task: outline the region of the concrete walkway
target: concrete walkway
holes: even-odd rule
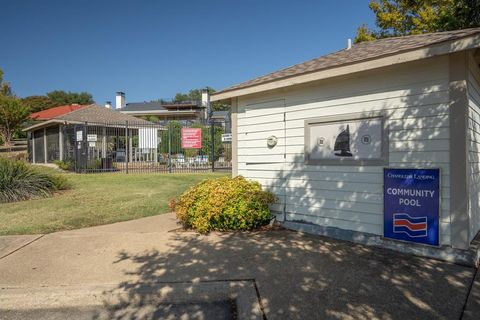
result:
[[[459,319],[464,315],[476,317],[480,302],[480,276],[472,289],[472,294],[466,305],[475,269],[320,237],[309,236],[289,231],[278,231],[243,233],[215,233],[205,236],[189,232],[171,232],[177,228],[173,215],[167,214],[128,222],[32,237],[0,237],[0,299],[0,319],[38,318],[49,319],[65,318],[76,319],[100,318],[109,319],[145,318],[154,314],[159,318],[211,319],[213,309],[219,318],[227,318],[234,313],[240,318],[297,319]],[[237,303],[232,307],[229,300]]]
[[[480,318],[480,271],[477,270],[475,278],[470,291],[468,299],[463,315],[462,320],[475,320]]]

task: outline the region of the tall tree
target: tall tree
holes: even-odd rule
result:
[[[371,0],[369,4],[370,9],[375,13],[376,23],[376,30],[369,30],[365,24],[358,28],[355,43],[388,37],[434,32],[454,30],[480,26],[480,0]]]
[[[453,6],[451,10],[451,14],[443,16],[442,19],[441,24],[445,24],[447,30],[451,30],[467,28],[476,27],[480,26],[480,0],[460,0],[455,2],[455,6]]]
[[[46,96],[27,96],[29,97],[22,98],[22,102],[26,105],[30,107],[31,112],[36,112],[44,110],[50,108],[54,106],[54,102],[49,98]]]
[[[0,68],[0,95],[3,95],[8,96],[12,95],[12,91],[9,83],[3,81],[3,72]]]
[[[5,146],[9,146],[11,142],[14,132],[19,129],[22,124],[28,119],[30,113],[30,109],[27,105],[23,104],[21,100],[13,96],[0,95],[0,137],[3,142]]]
[[[84,105],[93,104],[94,102],[91,94],[84,92],[77,93],[73,92],[68,92],[61,90],[55,90],[47,93],[47,97],[51,100],[53,104],[52,106],[68,105],[73,104],[79,104]]]
[[[186,93],[177,93],[174,99],[174,101],[178,102],[187,101],[200,101],[201,99],[202,89],[193,89]],[[228,110],[229,106],[228,105],[217,102],[211,102],[211,108],[213,111]],[[209,94],[213,94],[216,90],[210,87],[206,87]]]
[[[189,101],[197,101],[201,100],[202,89],[193,89],[186,93],[178,93],[176,94],[174,99],[176,102]],[[213,93],[215,90],[211,88],[207,88],[208,91]]]

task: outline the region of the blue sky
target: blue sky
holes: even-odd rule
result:
[[[107,100],[114,100],[115,91],[125,91],[127,102],[142,101],[173,97],[176,92],[184,92],[190,89],[210,86],[218,90],[229,86],[345,47],[348,39],[354,37],[357,26],[363,23],[374,24],[374,17],[368,7],[368,0],[338,0],[334,1],[278,0],[179,0],[175,1],[131,0],[0,0],[0,68],[18,96],[40,95],[52,90],[85,91],[92,93],[96,102],[102,104]]]

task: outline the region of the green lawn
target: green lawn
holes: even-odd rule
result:
[[[214,173],[207,173],[203,174],[64,174],[72,184],[72,189],[61,193],[49,198],[4,204],[0,204],[0,235],[49,233],[56,231],[74,229],[140,218],[169,212],[168,200],[172,197],[180,194],[190,186],[206,178],[222,176],[226,174]]]

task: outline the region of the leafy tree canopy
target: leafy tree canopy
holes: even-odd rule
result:
[[[84,92],[77,93],[73,92],[66,92],[62,90],[57,90],[48,93],[45,95],[39,95],[29,96],[22,98],[22,102],[26,105],[30,107],[31,112],[36,112],[62,105],[79,104],[85,105],[94,103],[93,99],[91,94]]]
[[[3,81],[3,72],[0,68],[0,95],[10,96],[12,95],[12,91],[9,83]]]
[[[370,9],[374,12],[376,19],[376,30],[371,30],[365,25],[360,26],[357,30],[357,34],[355,38],[356,43],[382,38],[415,34],[463,29],[480,26],[480,0],[371,0],[369,4]]]
[[[29,115],[29,108],[21,102],[21,100],[14,96],[10,84],[3,81],[3,72],[0,68],[0,142],[6,146],[9,146],[14,134],[19,131],[21,124],[27,120]]]
[[[193,89],[186,93],[177,93],[175,96],[174,101],[178,102],[187,101],[200,101],[201,99],[202,89]],[[228,110],[229,106],[228,105],[217,102],[212,102],[211,105],[212,110],[215,111]],[[206,88],[209,94],[213,94],[216,90],[210,87],[208,87]]]
[[[45,95],[52,101],[52,107],[55,106],[65,105],[76,104],[86,105],[94,103],[92,95],[86,92],[74,93],[76,92],[68,92],[61,90],[54,90],[56,91],[49,92]]]
[[[30,108],[26,105],[19,99],[13,96],[0,95],[0,137],[3,142],[6,146],[10,145],[11,140],[13,135],[28,118],[30,113]]]
[[[174,101],[178,102],[185,101],[196,101],[201,100],[202,89],[193,89],[186,93],[177,93],[174,99]],[[215,89],[211,88],[212,87],[208,87],[206,88],[209,94],[215,93]]]
[[[76,92],[66,92],[62,90],[56,90],[43,95],[28,96],[22,99],[23,103],[29,106],[32,112],[36,112],[40,111],[54,107],[64,105],[77,104],[86,105],[94,103],[92,95],[86,92],[74,93]]]
[[[44,110],[50,108],[54,106],[54,102],[49,98],[47,96],[43,96],[39,95],[41,96],[30,96],[23,98],[22,97],[22,102],[26,105],[30,107],[31,112],[36,112]]]

